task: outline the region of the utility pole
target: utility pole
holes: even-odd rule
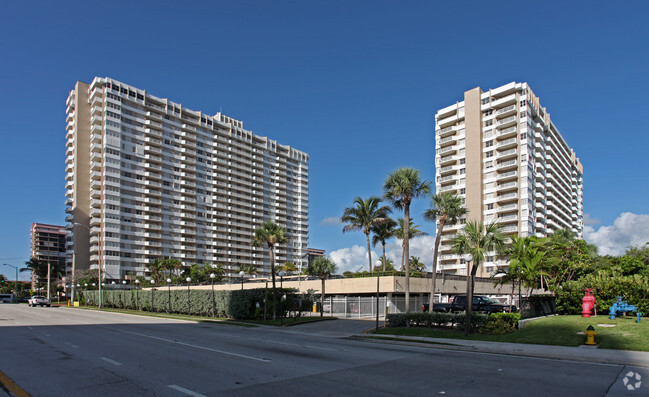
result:
[[[47,278],[47,299],[50,300],[50,294],[51,276],[51,265],[48,261],[47,267],[48,265]]]

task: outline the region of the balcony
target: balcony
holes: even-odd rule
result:
[[[503,160],[507,158],[514,157],[517,155],[517,150],[515,147],[514,149],[506,150],[501,152],[499,151],[496,152],[496,157],[497,159],[501,159]]]
[[[456,156],[450,155],[452,156],[441,157],[440,160],[440,165],[443,166],[449,165],[454,163],[458,161],[460,157],[461,156]]]
[[[517,118],[514,114],[514,116],[511,116],[504,119],[498,120],[496,123],[497,127],[503,127],[511,125],[516,123],[517,122]]]
[[[518,194],[514,192],[515,193],[510,193],[504,194],[497,196],[496,200],[498,203],[503,202],[512,201],[517,200]]]
[[[514,179],[518,177],[518,172],[514,170],[515,171],[510,171],[502,173],[500,173],[496,175],[496,179],[497,181],[501,181],[510,179]]]
[[[456,153],[458,149],[457,148],[456,146],[450,146],[452,147],[448,147],[441,149],[438,151],[436,152],[441,156],[445,156],[451,153]]]
[[[146,129],[152,129],[150,128],[162,130],[163,124],[160,122],[148,119],[146,119],[144,125],[149,128]]]
[[[515,113],[516,111],[516,105],[510,105],[506,107],[498,110],[496,113],[497,116],[505,115]]]
[[[499,149],[505,149],[511,147],[516,147],[518,146],[518,142],[517,138],[513,137],[515,138],[508,139],[497,143],[496,146]]]
[[[439,130],[437,133],[440,138],[441,138],[452,135],[455,133],[455,128],[452,126],[451,126]]]
[[[518,161],[516,160],[511,160],[507,161],[501,162],[496,165],[496,169],[500,170],[505,169],[513,168],[517,168],[518,164]]]

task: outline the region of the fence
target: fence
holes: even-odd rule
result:
[[[352,319],[355,318],[376,318],[376,297],[360,297],[346,296],[344,297],[333,297],[325,298],[324,305],[324,313],[335,317]],[[384,318],[386,307],[386,297],[379,297],[379,316]]]

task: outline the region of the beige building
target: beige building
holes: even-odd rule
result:
[[[249,245],[255,228],[266,220],[272,220],[286,228],[290,244],[277,250],[277,262],[291,261],[299,267],[306,266],[308,241],[308,154],[245,130],[242,122],[219,113],[208,115],[109,78],[95,78],[91,84],[78,82],[67,98],[66,194],[68,271],[102,267],[106,279],[123,279],[130,271],[141,276],[150,262],[156,258],[169,257],[181,260],[183,265],[224,263],[229,276],[238,276],[238,264],[256,265],[260,275],[269,274],[270,265],[266,247],[254,248]]]
[[[66,267],[66,230],[65,226],[61,226],[38,223],[33,223],[30,230],[30,258],[35,258],[50,265],[55,274],[51,277],[56,277],[56,270],[63,271]],[[32,273],[32,289],[36,281]],[[47,283],[46,278],[37,281],[41,283]]]
[[[485,92],[479,87],[465,92],[463,101],[441,109],[435,114],[436,170],[436,192],[453,192],[465,198],[468,219],[487,222],[498,221],[508,234],[545,236],[558,229],[569,228],[581,237],[583,229],[583,168],[575,153],[568,145],[527,83],[511,83]],[[449,273],[466,274],[464,260],[451,252],[450,238],[467,222],[463,218],[457,225],[446,225],[441,241],[439,268]],[[483,275],[493,274],[499,264],[492,256],[488,258],[481,271]]]

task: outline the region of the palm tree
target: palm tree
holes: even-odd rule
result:
[[[323,312],[325,292],[325,280],[331,276],[336,270],[336,264],[328,257],[321,256],[314,259],[309,265],[307,269],[307,274],[315,276],[319,278],[322,282],[321,301],[320,315],[323,316]]]
[[[403,218],[398,219],[399,225],[394,232],[394,236],[401,240],[402,240],[402,246],[401,269],[403,270],[405,263],[405,233],[404,222]],[[421,225],[415,225],[412,219],[409,222],[409,236],[408,241],[415,237],[428,235],[428,233],[424,232],[419,229]]]
[[[277,293],[276,288],[275,265],[275,246],[288,243],[288,238],[285,229],[272,221],[268,220],[255,230],[253,239],[250,244],[255,247],[261,247],[265,245],[268,247],[270,257],[272,282],[273,296],[273,320],[277,319],[276,310]]]
[[[278,270],[283,271],[284,271],[286,275],[290,275],[289,274],[297,271],[297,270],[296,266],[292,263],[288,261],[282,264],[283,265],[278,266]]]
[[[447,223],[455,224],[462,216],[466,215],[467,210],[461,197],[451,192],[443,192],[432,196],[431,208],[424,213],[424,218],[429,221],[433,222],[438,221],[438,226],[434,245],[432,270],[431,277],[431,290],[429,310],[432,314],[433,311],[436,281],[437,261],[441,236],[444,228]]]
[[[426,266],[425,264],[421,262],[419,257],[411,256],[409,260],[411,275],[420,275],[426,271]]]
[[[175,274],[173,275],[177,277],[179,276],[178,270],[182,267],[182,263],[179,259],[175,259],[170,257],[166,257],[162,259],[163,269],[167,270],[169,273],[169,275]]]
[[[478,268],[485,260],[488,253],[495,252],[499,255],[504,251],[506,235],[501,230],[501,226],[497,223],[493,222],[485,225],[483,222],[471,221],[466,224],[464,229],[460,231],[452,241],[453,251],[460,255],[467,254],[471,254],[473,265],[470,269],[470,261],[467,261],[466,267],[467,271],[467,289],[466,320],[465,335],[469,335],[471,323],[472,305],[474,281]]]
[[[160,281],[161,275],[164,271],[166,269],[164,260],[161,258],[156,258],[155,260],[149,263],[148,267],[151,273],[151,278],[157,283],[161,282]]]
[[[404,258],[409,258],[409,236],[410,214],[410,206],[413,199],[430,193],[430,182],[422,181],[418,170],[406,167],[403,167],[389,174],[384,184],[384,197],[392,202],[393,207],[404,211]],[[405,312],[409,311],[410,286],[409,283],[409,263],[406,261],[405,300]]]
[[[346,208],[345,207],[341,222],[349,223],[343,227],[343,233],[350,231],[361,230],[366,235],[369,265],[370,272],[372,272],[372,266],[370,242],[370,235],[372,226],[380,224],[387,221],[390,210],[389,206],[381,206],[381,199],[375,196],[372,196],[367,199],[363,199],[358,196],[354,201],[355,206]]]
[[[37,289],[40,288],[40,279],[47,277],[47,273],[48,263],[35,257],[31,257],[28,261],[25,262],[25,267],[20,268],[20,272],[30,271],[31,273],[32,287],[35,283]]]
[[[394,272],[396,270],[394,266],[394,261],[391,259],[384,256],[383,256],[378,259],[381,261],[384,273],[386,271],[392,271]]]
[[[372,245],[376,247],[376,244],[380,242],[382,244],[383,256],[380,258],[383,264],[383,271],[386,272],[386,263],[384,259],[386,255],[385,250],[387,240],[395,236],[395,231],[396,223],[392,218],[387,218],[385,222],[378,224],[373,225],[371,230],[373,234],[372,239]]]

